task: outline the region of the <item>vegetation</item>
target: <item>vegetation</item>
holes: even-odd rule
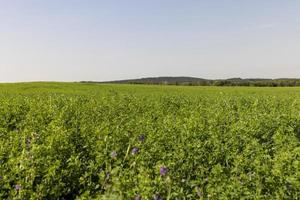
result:
[[[178,85],[201,86],[245,86],[266,87],[285,87],[300,86],[300,79],[243,79],[239,78],[223,79],[219,79],[213,80],[205,79],[190,77],[155,77],[157,78],[152,77],[152,78],[133,79],[129,80],[127,80],[113,81],[108,83],[115,83],[138,84],[153,84],[174,85]]]
[[[20,84],[0,84],[0,199],[162,199],[300,199],[300,88],[203,87],[160,86],[63,83],[24,83]]]

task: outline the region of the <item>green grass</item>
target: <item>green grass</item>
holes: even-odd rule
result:
[[[219,93],[224,93],[228,94],[237,93],[248,95],[256,94],[269,95],[300,95],[300,87],[240,87],[224,87],[202,86],[178,86],[156,85],[139,85],[117,84],[104,84],[82,83],[70,83],[48,82],[37,82],[33,83],[14,83],[0,84],[0,94],[23,94],[28,95],[45,93],[50,94],[56,93],[57,94],[64,94],[87,95],[105,95],[111,92],[123,93],[123,94],[146,95],[180,94],[185,95],[208,95],[210,94],[215,95]]]
[[[73,83],[45,83],[0,84],[0,199],[133,199],[139,195],[144,199],[152,199],[159,196],[165,199],[300,199],[300,88],[209,87],[93,84]],[[167,167],[167,174],[160,174],[161,167]],[[133,148],[138,148],[138,153],[132,153]],[[146,136],[144,141],[139,140],[141,135]]]

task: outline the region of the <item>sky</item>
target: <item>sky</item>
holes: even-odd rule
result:
[[[244,0],[105,0],[0,0],[0,82],[47,81],[103,81],[158,76],[190,76],[204,78],[230,78],[234,77],[249,78],[300,78],[300,1],[294,0]]]

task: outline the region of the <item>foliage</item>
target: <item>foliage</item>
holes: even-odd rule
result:
[[[253,89],[209,88],[170,87],[150,86],[152,87],[110,85],[97,87],[93,85],[46,83],[37,83],[29,85],[1,85],[0,101],[0,199],[300,199],[300,97],[299,88],[289,89]],[[20,89],[27,86],[28,90]]]

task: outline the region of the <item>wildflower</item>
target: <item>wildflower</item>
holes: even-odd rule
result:
[[[15,190],[17,191],[21,190],[21,185],[18,185],[18,184],[14,186]]]
[[[117,157],[117,152],[116,151],[112,151],[111,154],[111,158],[116,159]]]
[[[135,155],[139,153],[139,148],[135,147],[133,148],[131,153],[133,154],[131,155]]]
[[[27,138],[26,141],[26,147],[29,148],[31,143],[31,139],[29,138]]]
[[[139,136],[138,139],[140,142],[144,142],[146,138],[144,134],[143,134]]]
[[[160,195],[156,194],[153,196],[153,199],[156,200],[163,200],[163,199]]]
[[[161,176],[165,176],[168,172],[168,171],[167,167],[163,166],[164,167],[160,167],[160,174]]]
[[[141,200],[142,199],[141,195],[138,194],[135,198],[135,200]]]
[[[0,176],[0,180],[4,179],[3,178],[3,176]]]

